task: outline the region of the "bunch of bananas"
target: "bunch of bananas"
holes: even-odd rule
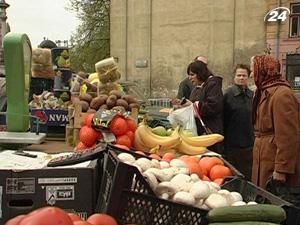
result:
[[[170,136],[161,136],[153,133],[151,128],[144,123],[142,123],[144,122],[140,123],[135,132],[135,134],[134,145],[137,150],[145,151],[146,152],[150,152],[151,149],[159,147],[159,151],[164,151],[176,147],[180,142],[180,137],[177,129],[176,128]]]
[[[184,154],[191,155],[196,155],[203,154],[206,150],[207,152],[207,147],[211,146],[219,142],[223,141],[224,138],[223,135],[217,134],[218,133],[204,135],[198,136],[189,136],[184,133],[182,129],[178,132],[181,139],[181,140],[180,144],[175,148],[180,152]]]
[[[141,151],[159,154],[162,155],[168,152],[172,152],[177,151],[182,154],[193,155],[197,155],[202,154],[207,151],[207,147],[211,146],[219,142],[223,141],[224,137],[219,134],[210,134],[198,136],[190,136],[186,134],[182,129],[176,128],[170,136],[161,136],[156,134],[152,132],[152,129],[143,122],[139,124],[139,125],[135,133],[134,145],[136,149]]]

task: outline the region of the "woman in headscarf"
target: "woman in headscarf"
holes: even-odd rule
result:
[[[275,183],[283,185],[287,187],[300,187],[300,148],[299,144],[300,138],[299,104],[288,82],[284,79],[280,73],[280,62],[269,55],[258,55],[251,58],[251,66],[255,83],[257,87],[253,101],[253,120],[255,132],[255,140],[253,154],[252,183],[266,189],[267,182],[271,177]]]

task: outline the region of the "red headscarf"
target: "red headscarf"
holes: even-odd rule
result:
[[[285,80],[283,79],[281,74],[280,73],[280,64],[278,60],[269,55],[256,55],[258,56],[254,56],[253,61],[254,65],[253,66],[253,73],[254,79],[257,89],[254,96],[253,103],[253,123],[255,123],[256,118],[256,114],[258,103],[259,103],[262,91],[270,87],[280,85],[284,85],[290,87],[289,83]]]

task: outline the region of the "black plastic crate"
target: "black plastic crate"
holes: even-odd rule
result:
[[[286,211],[287,217],[286,221],[282,224],[291,225],[296,225],[300,224],[300,209],[299,209],[295,207],[290,203],[257,186],[250,182],[242,178],[235,178],[231,180],[222,185],[222,189],[226,189],[230,191],[236,191],[240,193],[246,202],[253,201],[264,204],[271,204],[281,206]]]
[[[151,188],[137,168],[122,162],[117,158],[117,154],[113,151],[109,150],[106,154],[103,177],[100,190],[96,211],[107,213],[113,216],[117,219],[119,224],[135,223],[141,225],[149,225],[153,224],[166,225],[178,225],[182,224],[193,225],[206,225],[207,223],[205,218],[207,211],[193,207],[158,198],[155,195]]]

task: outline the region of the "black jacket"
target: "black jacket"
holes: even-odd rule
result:
[[[190,98],[191,102],[199,101],[198,107],[200,115],[205,125],[214,133],[223,134],[223,101],[222,82],[222,78],[217,76],[211,76],[203,85],[195,87],[192,91]],[[198,135],[202,135],[205,131],[201,124],[199,120],[196,119]],[[222,152],[222,148],[215,149],[210,147],[209,149],[220,153]]]
[[[225,146],[225,150],[236,149],[243,149],[252,148],[254,141],[254,137],[252,121],[251,114],[252,116],[252,104],[253,92],[249,88],[243,89],[236,85],[234,85],[227,89],[224,95],[224,132],[225,140],[224,142]]]
[[[180,82],[178,91],[177,95],[177,99],[182,99],[184,97],[187,99],[189,99],[189,97],[191,93],[191,92],[194,87],[190,80],[189,80],[187,76],[185,79]]]

